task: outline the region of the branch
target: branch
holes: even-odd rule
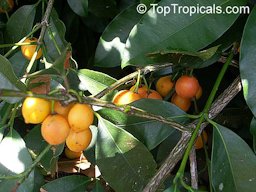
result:
[[[99,99],[100,98],[112,91],[119,87],[121,85],[125,83],[131,79],[132,79],[138,76],[139,71],[138,70],[120,79],[107,88],[100,92],[96,95],[94,97]],[[169,63],[167,64],[159,65],[147,66],[144,68],[140,69],[141,74],[143,74],[145,75],[151,72],[163,69],[164,68],[172,66],[173,65]]]
[[[193,147],[190,153],[189,160],[190,158],[190,167],[191,181],[191,185],[193,189],[198,189],[198,175],[197,168],[196,153],[195,147]]]
[[[171,152],[162,165],[158,170],[154,177],[152,178],[144,189],[143,192],[153,192],[157,190],[159,186],[173,169],[180,159],[181,159],[186,148],[191,136],[192,135],[184,131],[181,138],[174,148],[173,148]],[[209,111],[209,118],[213,119],[214,118],[222,111],[224,107],[226,107],[229,102],[241,91],[242,87],[240,80],[240,77],[237,77],[232,83],[217,99],[212,105]],[[197,123],[197,121],[195,121],[191,123],[190,122],[189,127],[195,127]],[[206,127],[208,123],[206,122],[201,125],[201,130]]]

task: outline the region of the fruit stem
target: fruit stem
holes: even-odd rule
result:
[[[206,118],[207,120],[209,110],[216,94],[219,86],[229,65],[231,62],[234,54],[232,50],[226,62],[223,66],[217,78],[210,95],[207,101],[200,118],[192,135],[188,144],[188,146],[184,154],[181,164],[177,173],[173,181],[175,182],[173,183],[177,182],[178,178],[182,178],[184,173],[188,158],[191,150],[194,144],[195,139],[196,139],[202,123],[203,123]]]
[[[36,60],[37,55],[40,48],[40,45],[37,45],[36,49],[28,65],[26,69],[26,74],[30,74],[29,73],[31,70]]]
[[[16,116],[17,110],[19,103],[16,103],[13,108],[13,112],[12,110],[11,115],[9,122],[10,126],[10,131],[12,136],[12,131],[14,127],[13,128],[14,122],[14,120]]]

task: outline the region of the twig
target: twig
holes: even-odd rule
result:
[[[191,134],[184,132],[181,138],[171,152],[162,165],[158,170],[154,177],[152,178],[144,189],[143,192],[153,192],[157,190],[159,186],[173,169],[177,163],[182,157],[185,150],[190,139]],[[217,99],[212,105],[209,111],[209,118],[213,119],[214,118],[218,115],[229,102],[241,91],[242,87],[240,80],[240,77],[237,77],[232,83]],[[197,123],[197,121],[195,121],[190,124],[189,123],[189,127],[195,127]],[[201,130],[206,127],[208,123],[206,122],[201,125]]]
[[[100,98],[117,88],[121,85],[130,80],[138,76],[138,70],[120,79],[114,83],[110,86],[105,89],[94,96],[96,98]],[[147,67],[141,69],[140,72],[145,75],[153,71],[156,71],[173,65],[170,63],[166,64],[160,65],[149,66],[145,66]]]
[[[189,126],[186,126],[186,127],[181,124],[174,121],[166,118],[162,116],[153,114],[145,111],[133,106],[127,105],[122,106],[118,106],[110,102],[109,102],[99,99],[91,97],[82,97],[81,99],[83,103],[101,107],[108,108],[123,112],[129,115],[133,115],[135,116],[144,118],[157,121],[169,125],[174,128],[180,131],[185,132],[191,132],[191,129],[187,128]],[[0,97],[29,97],[27,96],[42,98],[50,100],[53,100],[64,101],[65,103],[66,104],[77,101],[77,98],[73,96],[68,94],[66,95],[56,95],[58,96],[51,95],[37,94],[30,92],[23,92],[11,90],[0,89]]]
[[[191,151],[189,156],[190,164],[190,168],[191,180],[191,184],[192,188],[197,189],[198,189],[198,175],[197,168],[196,153],[195,147],[193,147]]]

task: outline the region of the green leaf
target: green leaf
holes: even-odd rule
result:
[[[255,191],[256,185],[256,163],[256,157],[246,142],[243,140],[236,134],[230,130],[220,125],[215,124],[213,135],[213,142],[211,162],[211,171],[213,188],[217,191],[247,192],[251,192]]]
[[[9,132],[7,136],[5,137],[4,138],[0,144],[0,153],[5,155],[0,155],[0,176],[15,175],[21,173],[27,169],[28,169],[31,164],[32,164],[32,160],[23,140],[15,130],[12,130],[12,132]],[[17,192],[24,191],[28,192],[32,192],[33,191],[34,179],[34,172],[31,172],[28,178],[19,186],[18,185],[18,179],[11,179],[7,180],[3,179],[0,180],[0,189],[3,191],[11,191],[18,187]]]
[[[95,1],[93,0],[89,0],[88,2],[88,6],[89,10],[88,11],[93,14],[97,17],[101,18],[102,21],[102,18],[110,18],[114,17],[117,13],[118,11],[116,7],[117,2],[114,0],[99,0]]]
[[[104,192],[105,191],[100,181],[98,180],[96,180],[95,185],[92,191],[93,192]]]
[[[79,0],[73,1],[75,0],[67,0],[70,7],[76,14],[82,17],[86,17],[88,13],[88,0]]]
[[[21,51],[19,51],[17,52],[9,58],[9,62],[10,61],[15,74],[16,74],[17,78],[18,76],[19,78],[24,76],[26,69],[27,66],[29,62],[22,54]]]
[[[252,134],[253,140],[253,149],[256,154],[256,119],[254,116],[253,118],[250,125],[250,133]]]
[[[152,177],[155,172],[156,168],[156,164],[151,154],[143,144],[141,143],[129,133],[108,121],[98,116],[98,125],[99,129],[97,141],[96,146],[96,158],[97,164],[103,177],[110,185],[115,191],[142,191],[143,187],[147,184],[148,180]]]
[[[148,57],[155,61],[155,63],[165,63],[170,62],[174,64],[174,67],[185,68],[183,67],[196,68],[201,68],[206,67],[213,63],[221,56],[221,52],[218,50],[220,46],[219,45],[217,46],[211,47],[205,50],[204,50],[197,52],[192,52],[175,50],[159,51],[147,54]]]
[[[158,145],[170,135],[172,134],[176,134],[176,129],[173,128],[165,124],[158,121],[152,120],[147,119],[134,116],[131,116],[121,112],[109,109],[103,109],[99,111],[100,115],[109,120],[115,124],[131,133],[135,137],[146,145],[149,150],[153,149]],[[157,115],[160,115],[164,117],[172,117],[185,115],[184,111],[181,110],[169,102],[151,99],[142,99],[130,104],[150,113]],[[174,121],[185,123],[188,119],[184,117],[182,118],[173,118]]]
[[[133,28],[126,42],[126,48],[122,56],[122,67],[129,65],[143,66],[154,63],[154,61],[146,56],[149,53],[157,51],[173,50],[190,51],[197,51],[205,47],[217,39],[232,25],[239,15],[237,14],[198,14],[190,15],[182,13],[177,14],[172,11],[166,15],[157,13],[152,7],[142,18],[138,24]],[[177,4],[180,6],[194,6],[198,4],[201,6],[214,6],[212,5],[221,6],[223,10],[228,6],[236,6],[243,5],[248,1],[244,0],[229,0],[225,1],[221,0],[212,0],[203,2],[200,0],[193,1],[187,0],[182,1],[176,0],[163,0],[158,3],[158,6],[169,6],[173,4]]]
[[[256,27],[255,23],[256,17],[256,7],[254,7],[245,25],[243,34],[240,47],[240,57],[239,61],[240,73],[243,89],[244,98],[245,98],[247,104],[251,110],[255,117],[256,115],[256,88],[255,90],[256,84],[256,78],[255,74],[256,66],[255,62],[256,58],[256,46],[255,48],[256,40],[255,35],[256,31]]]
[[[49,27],[47,27],[46,34],[44,37],[44,41],[47,52],[47,58],[48,56],[51,62],[58,58],[60,55],[64,50],[67,45],[67,43],[65,39],[65,35],[66,29],[64,24],[58,17],[58,15],[56,11],[54,10],[52,10],[50,17]],[[55,40],[56,44],[55,46],[54,42]],[[55,47],[58,46],[58,49]],[[59,52],[58,50],[59,48]]]
[[[41,189],[42,189],[48,192],[75,192],[82,192],[86,191],[86,187],[90,182],[90,178],[84,176],[74,175],[70,175],[72,176],[68,176],[57,179],[42,186]]]
[[[95,57],[95,64],[96,66],[105,67],[115,67],[120,65],[121,63],[121,55],[125,47],[125,43],[127,39],[130,32],[134,25],[138,23],[142,16],[142,15],[137,12],[136,9],[136,5],[132,5],[127,8],[122,12],[116,16],[106,28],[101,36],[96,50]]]
[[[6,34],[8,38],[8,43],[15,43],[17,42],[29,33],[31,32],[33,26],[36,10],[36,9],[35,5],[25,5],[21,7],[18,10],[13,13],[7,23],[6,28]]]
[[[98,93],[117,81],[115,79],[108,75],[103,73],[87,69],[82,69],[78,71],[78,76],[81,82],[79,86],[81,90],[87,90],[92,94],[94,95]],[[108,94],[102,99],[112,100],[113,97],[115,93],[116,92],[112,92]]]
[[[29,150],[36,156],[38,155],[47,147],[48,143],[45,141],[44,140],[41,134],[41,126],[39,125],[37,125],[26,135],[24,139]],[[51,150],[47,152],[41,160],[40,162],[41,166],[40,166],[42,169],[44,173],[49,173],[52,169],[52,168],[58,159],[58,155],[60,155],[64,148],[64,144],[62,144],[55,147],[55,153]]]
[[[1,84],[0,85],[0,89],[18,90],[24,91],[26,90],[26,86],[18,79],[14,72],[11,64],[8,59],[7,59],[1,55],[0,56],[0,65],[1,63],[0,72],[0,80]],[[20,98],[14,98],[2,97],[2,98],[11,103],[19,102]]]

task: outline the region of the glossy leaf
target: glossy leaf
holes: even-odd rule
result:
[[[36,10],[36,9],[35,5],[25,5],[21,7],[18,10],[13,13],[7,23],[6,28],[6,34],[8,38],[8,42],[11,43],[15,43],[17,42],[29,33],[31,32],[33,26]]]
[[[76,175],[70,175],[72,176],[68,176],[60,178],[46,184],[41,187],[41,190],[44,190],[48,192],[75,192],[82,192],[86,191],[86,187],[91,180],[88,177]]]
[[[27,169],[32,164],[32,160],[23,140],[18,133],[14,130],[13,129],[11,133],[10,131],[6,137],[4,137],[4,138],[0,144],[0,153],[5,155],[0,155],[0,176],[15,175],[21,173]],[[20,192],[22,191],[31,192],[33,191],[34,179],[34,172],[31,172],[31,173],[27,179],[19,186],[18,185],[18,179],[11,179],[7,180],[3,179],[0,180],[0,189],[3,191],[11,191],[16,188],[18,189],[14,191]]]
[[[129,133],[108,121],[98,116],[98,125],[99,129],[97,141],[96,146],[96,161],[101,173],[103,177],[110,185],[115,191],[127,191],[127,189],[130,191],[142,191],[143,187],[147,184],[148,180],[152,177],[154,173],[156,168],[156,164],[151,154],[144,145]]]
[[[25,59],[26,58],[22,55],[21,51],[16,52],[12,57],[11,56],[9,60],[11,64],[13,69],[16,76],[20,78],[20,77],[24,76],[26,69],[27,66],[29,62],[29,60]]]
[[[133,28],[126,42],[126,48],[122,56],[122,67],[129,65],[143,66],[154,63],[151,59],[146,56],[149,53],[157,51],[173,50],[192,51],[197,51],[205,47],[220,37],[234,22],[237,19],[238,15],[232,14],[195,14],[191,16],[187,14],[181,13],[178,14],[171,11],[170,13],[166,15],[157,13],[152,7],[142,18],[138,24]],[[226,6],[236,6],[243,5],[248,1],[244,0],[229,0],[225,1],[221,0],[212,0],[203,2],[199,0],[194,1],[186,0],[182,1],[176,0],[163,0],[158,3],[158,6],[169,6],[176,3],[180,6],[194,6],[199,3],[201,7],[211,5],[221,6],[224,10]]]
[[[51,13],[50,17],[50,21],[49,26],[46,31],[46,35],[44,36],[44,40],[47,52],[47,57],[51,58],[50,59],[50,61],[55,61],[60,55],[63,50],[64,52],[65,46],[66,48],[67,43],[65,39],[65,35],[66,29],[64,24],[58,17],[58,15],[54,9]],[[55,46],[56,46],[54,43],[55,40],[58,47],[58,49]]]
[[[71,0],[67,0],[68,3],[71,9],[78,15],[82,17],[83,17],[87,16],[88,10],[88,0],[75,0],[77,1]]]
[[[255,48],[256,40],[255,35],[256,31],[256,27],[255,23],[256,17],[256,7],[254,7],[245,25],[243,34],[240,47],[240,59],[239,65],[240,69],[240,73],[243,89],[244,99],[245,97],[246,102],[253,113],[255,117],[256,115],[256,88],[255,90],[256,84],[256,78],[255,73],[256,67],[255,63],[256,55],[256,46]]]
[[[133,6],[130,6],[114,18],[111,22],[106,28],[101,36],[96,50],[95,57],[95,64],[96,66],[105,67],[115,67],[120,65],[121,63],[121,55],[124,49],[126,40],[127,40],[129,34],[134,25],[138,23],[142,16],[142,15],[137,13],[136,9],[136,5],[131,5]]]
[[[163,123],[154,120],[150,120],[133,116],[130,116],[126,114],[121,112],[108,109],[103,109],[98,112],[104,117],[120,127],[126,130],[135,136],[139,140],[145,144],[150,150],[154,148],[158,145],[170,135],[175,134],[176,130],[173,128]],[[151,99],[141,99],[141,100],[134,102],[132,105],[150,113],[151,113],[165,117],[172,117],[186,115],[183,111],[169,102]],[[176,121],[185,123],[188,119],[184,117],[182,118],[172,118]]]
[[[211,175],[213,187],[215,191],[221,191],[244,192],[251,192],[255,191],[256,185],[256,163],[256,156],[246,142],[243,140],[236,134],[230,130],[220,125],[215,124],[213,135],[213,142],[211,162]]]
[[[0,89],[18,90],[24,91],[25,89],[26,91],[26,86],[20,81],[14,73],[11,63],[6,58],[1,55],[0,56],[0,61],[1,65],[0,70],[0,80],[1,84],[0,85]],[[20,99],[21,98],[7,97],[2,97],[2,99],[4,99],[9,102],[12,103],[18,102]]]
[[[92,94],[94,95],[98,93],[112,84],[116,82],[116,79],[115,79],[108,75],[103,73],[87,69],[82,69],[78,71],[78,76],[81,82],[79,86],[80,89],[83,90],[87,90]],[[105,96],[105,98],[108,100],[112,100],[112,96],[113,97],[115,92],[113,92]]]
[[[48,144],[47,143],[42,137],[41,134],[41,126],[39,125],[37,125],[26,135],[24,139],[26,143],[26,145],[35,155],[39,155],[42,150],[46,148]],[[64,148],[64,144],[62,144],[55,147],[55,152],[54,152],[51,150],[47,152],[41,160],[40,162],[42,170],[45,172],[43,173],[47,173],[52,171],[52,168],[58,159],[58,155],[60,155]]]
[[[253,118],[250,125],[250,132],[253,138],[253,149],[256,154],[256,120],[254,116]]]
[[[107,0],[109,1],[103,0],[98,0],[96,1],[92,0],[88,0],[88,11],[97,17],[102,18],[112,18],[116,15],[118,11],[116,7],[117,2],[114,0]]]

